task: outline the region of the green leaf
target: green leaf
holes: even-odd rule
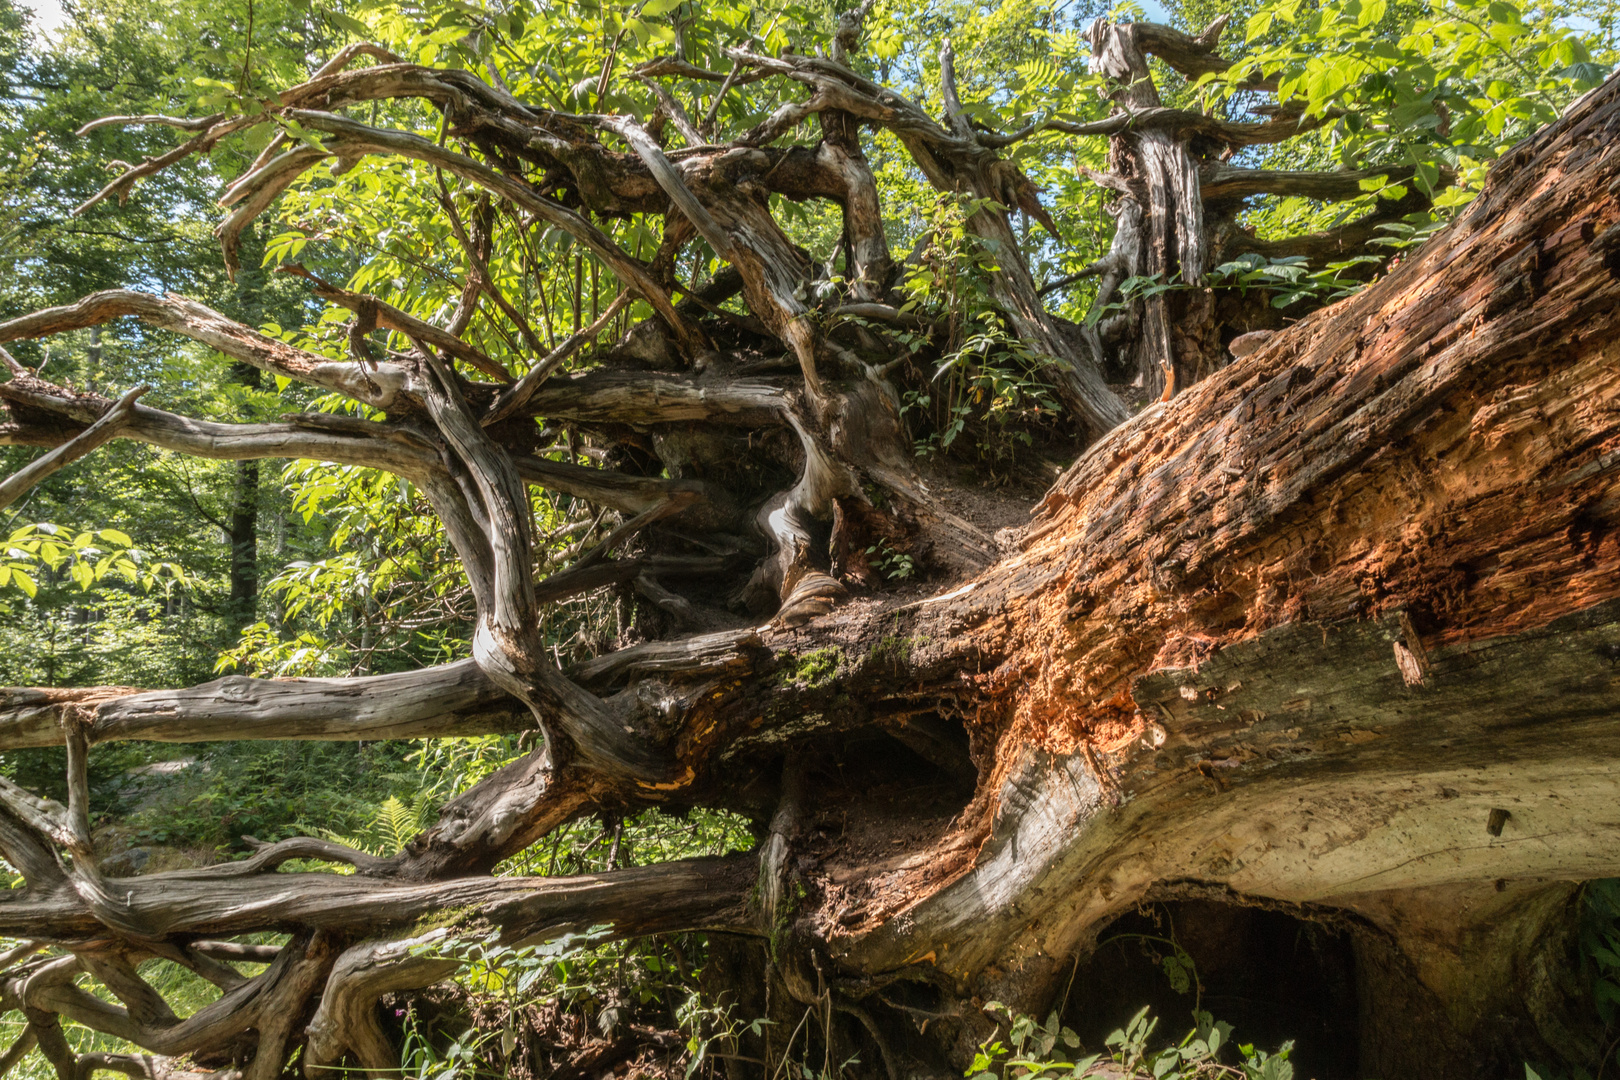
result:
[[[12,574],[17,586],[30,598],[34,598],[37,593],[37,585],[32,577],[19,568],[13,566]]]
[[[1498,0],[1487,5],[1487,13],[1494,23],[1517,24],[1522,23],[1522,16],[1518,9],[1511,4]]]
[[[1434,162],[1421,162],[1415,168],[1414,183],[1426,194],[1432,194],[1439,179],[1439,168]]]
[[[1608,69],[1600,64],[1589,62],[1577,62],[1558,69],[1553,73],[1557,78],[1569,80],[1584,85],[1594,85],[1603,81],[1608,76]]]
[[[334,9],[326,9],[322,13],[327,20],[340,29],[344,30],[359,38],[369,40],[375,35],[369,26],[357,19]]]
[[[127,548],[134,546],[130,535],[116,529],[106,528],[98,531],[97,536],[106,541]]]

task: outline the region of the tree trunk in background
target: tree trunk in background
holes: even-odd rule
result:
[[[1230,166],[1234,154],[1248,147],[1281,142],[1321,124],[1284,104],[1257,107],[1265,122],[1240,124],[1165,108],[1148,62],[1153,55],[1187,78],[1225,70],[1231,64],[1215,52],[1227,20],[1223,15],[1196,37],[1156,24],[1095,21],[1090,30],[1092,64],[1115,84],[1116,116],[1128,116],[1131,122],[1109,136],[1109,173],[1080,172],[1115,195],[1116,232],[1108,255],[1083,272],[1101,277],[1094,310],[1101,316],[1110,302],[1123,302],[1126,310],[1085,329],[1093,357],[1115,380],[1132,381],[1148,391],[1149,400],[1172,396],[1230,363],[1232,341],[1248,333],[1278,330],[1320,306],[1321,300],[1303,297],[1280,311],[1272,306],[1277,288],[1211,289],[1209,274],[1220,265],[1244,256],[1308,258],[1312,271],[1367,252],[1381,225],[1427,207],[1430,199],[1415,188],[1399,200],[1379,202],[1369,213],[1327,232],[1263,241],[1241,223],[1249,196],[1305,196],[1332,203],[1361,195],[1360,181],[1370,177],[1407,178],[1410,168],[1312,173]],[[1129,278],[1151,279],[1152,287],[1135,297],[1120,290]],[[1274,81],[1256,78],[1245,84],[1255,91],[1275,92]]]
[[[259,461],[249,459],[235,462],[228,538],[230,557],[227,626],[233,636],[256,621],[259,578],[258,569],[258,521],[260,500],[259,485]],[[252,390],[258,389],[263,381],[260,370],[245,364],[232,364],[232,374],[235,381]]]

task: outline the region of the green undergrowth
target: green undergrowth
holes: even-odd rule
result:
[[[1106,1036],[1104,1046],[1089,1053],[1073,1030],[1062,1025],[1055,1011],[1043,1023],[994,1001],[984,1007],[999,1020],[998,1036],[981,1043],[968,1076],[973,1080],[1039,1080],[1050,1078],[1110,1077],[1149,1080],[1293,1080],[1292,1041],[1270,1053],[1251,1044],[1233,1042],[1233,1027],[1204,1011],[1194,1011],[1195,1026],[1178,1041],[1168,1042],[1156,1038],[1161,1022],[1144,1007],[1123,1027]]]

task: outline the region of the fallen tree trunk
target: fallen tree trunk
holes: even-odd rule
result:
[[[1363,997],[1364,1073],[1470,1076],[1534,1050],[1557,1055],[1560,997],[1528,973],[1562,943],[1541,926],[1568,915],[1569,882],[1620,874],[1615,830],[1620,571],[1616,324],[1620,322],[1619,84],[1610,83],[1504,161],[1469,212],[1393,274],[1111,434],[1080,460],[1045,498],[1022,552],[902,631],[947,633],[958,658],[996,666],[973,681],[1010,711],[988,789],[965,819],[987,830],[970,870],[924,899],[866,910],[859,933],[820,923],[843,963],[877,974],[928,959],[948,980],[1037,1009],[1108,922],[1147,898],[1215,895],[1232,903],[1282,902],[1304,913],[1350,912],[1359,931],[1405,959],[1383,977],[1413,982],[1406,998],[1374,983]],[[1438,1054],[1410,1042],[1414,994],[1447,1050]],[[1498,1025],[1503,1012],[1525,1019],[1510,1032]]]
[[[499,389],[461,379],[418,340],[416,365],[331,365],[231,328],[179,301],[113,300],[274,369],[401,411],[319,439],[424,487],[464,562],[480,610],[472,662],[377,680],[222,681],[181,692],[10,692],[0,746],[67,745],[69,805],[0,787],[0,848],[28,883],[0,902],[0,933],[50,939],[76,955],[39,960],[7,994],[66,1080],[76,1067],[52,1014],[219,1067],[244,1058],[243,1031],[260,1030],[254,1071],[274,1076],[300,1038],[312,1069],[347,1060],[380,1074],[394,1052],[374,1022],[377,996],[444,976],[394,939],[437,911],[462,906],[516,937],[604,921],[622,935],[696,927],[735,936],[770,1010],[825,1009],[826,1033],[911,1076],[959,1072],[991,1025],[980,1007],[992,997],[1032,1012],[1058,1006],[1110,926],[1146,901],[1273,912],[1348,934],[1358,1067],[1387,1076],[1469,1076],[1574,1045],[1555,959],[1567,942],[1572,882],[1620,873],[1614,819],[1620,707],[1620,368],[1620,82],[1611,81],[1506,158],[1464,216],[1388,277],[1103,435],[1051,489],[1015,549],[969,580],[905,603],[882,593],[837,608],[836,568],[817,545],[865,513],[854,469],[906,492],[872,374],[822,383],[815,364],[838,352],[814,333],[782,277],[798,256],[773,238],[782,265],[753,268],[745,286],[805,377],[804,394],[762,383],[728,397],[693,378],[554,379],[532,397],[556,414],[660,424],[769,420],[797,454],[794,487],[756,495],[754,523],[772,547],[754,582],[783,603],[772,623],[609,654],[565,673],[540,647],[523,471],[499,424]],[[100,878],[88,829],[85,755],[102,738],[211,739],[246,721],[260,737],[345,738],[510,730],[519,721],[543,728],[543,746],[464,794],[398,858],[362,859],[303,842],[218,872]],[[747,813],[762,839],[755,856],[639,869],[594,881],[478,878],[567,819],[595,811],[704,805]],[[133,956],[189,949],[194,935],[294,932],[283,961],[197,1018],[169,1024],[133,975],[97,968],[123,1009],[70,987],[112,939]],[[19,376],[2,388],[30,442],[62,444],[112,406]],[[860,116],[898,107],[830,60],[769,61]],[[724,189],[625,130],[674,200],[695,217]],[[964,121],[948,135],[899,110],[912,137],[1006,182]],[[636,281],[685,351],[702,335],[638,268]],[[263,1029],[269,1001],[319,998],[307,1032]],[[282,856],[350,860],[356,876],[272,875]],[[262,435],[307,446],[316,437],[292,425],[254,433],[234,453],[266,457]],[[10,337],[62,326],[95,304],[0,325]],[[139,408],[118,437],[153,438],[168,416]],[[705,224],[722,248],[760,207]],[[431,81],[425,70],[400,64],[357,74]],[[470,94],[465,73],[451,73],[432,93]],[[417,139],[408,151],[436,161],[449,153]],[[231,432],[213,432],[207,446],[228,457]],[[359,137],[323,112],[302,118]],[[595,226],[558,216],[596,244]]]

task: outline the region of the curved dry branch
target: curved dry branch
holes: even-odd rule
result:
[[[629,292],[621,292],[591,325],[572,335],[531,367],[517,383],[502,393],[480,422],[486,427],[505,419],[525,406],[538,388],[548,379],[580,348],[597,337],[631,301]]]
[[[385,1080],[399,1072],[399,1055],[377,1021],[377,1000],[383,993],[423,988],[448,978],[459,966],[456,960],[436,954],[452,935],[443,928],[393,941],[369,941],[350,947],[339,957],[328,978],[316,1012],[308,1024],[309,1039],[305,1049],[304,1076],[317,1080],[351,1053],[374,1080]]]
[[[113,438],[130,417],[135,401],[149,390],[150,386],[142,385],[128,391],[88,428],[59,447],[50,451],[0,482],[0,509],[4,509],[46,478]]]
[[[61,1016],[164,1056],[176,1056],[219,1045],[260,1022],[267,993],[301,957],[302,949],[285,948],[268,970],[182,1020],[171,1022],[143,1022],[121,1006],[114,1005],[72,984],[71,975],[84,964],[78,957],[70,956],[22,980],[7,980],[2,991],[27,1009]]]
[[[463,467],[453,475],[456,496],[444,485],[427,489],[468,572],[479,610],[471,648],[479,667],[497,684],[527,704],[544,727],[548,722],[567,737],[572,747],[600,769],[649,781],[661,779],[669,763],[635,725],[571,682],[552,663],[541,640],[532,570],[528,494],[510,455],[480,426],[450,373],[426,347],[415,343],[424,368],[423,395],[428,411]],[[568,748],[548,740],[548,754],[565,754]]]
[[[706,70],[678,57],[659,57],[637,66],[633,71],[634,75],[651,77],[670,76],[724,84],[729,83],[733,86],[747,85],[769,77],[769,73],[761,72],[744,73],[740,75]]]
[[[308,128],[335,136],[330,148],[341,156],[374,153],[402,156],[434,165],[507,199],[524,210],[570,234],[595,255],[630,288],[651,305],[689,355],[695,355],[703,346],[702,336],[676,310],[667,293],[650,275],[583,215],[537,193],[532,188],[462,154],[447,150],[413,134],[375,128],[329,112],[291,109],[284,114]]]
[[[1329,201],[1342,201],[1367,194],[1362,181],[1383,178],[1392,184],[1411,180],[1415,168],[1406,166],[1335,172],[1320,172],[1240,168],[1217,163],[1200,174],[1200,196],[1207,201],[1222,199],[1239,199],[1258,194],[1293,196]]]
[[[740,272],[749,306],[775,335],[789,345],[799,363],[808,390],[816,400],[825,396],[817,368],[818,334],[807,318],[808,308],[800,297],[813,269],[776,225],[767,208],[750,198],[724,197],[712,189],[702,198],[656,144],[631,118],[604,117],[602,124],[625,139],[646,164],[673,204],[707,242]]]
[[[404,428],[320,414],[301,416],[295,424],[236,424],[197,420],[138,404],[112,437],[132,439],[191,456],[219,460],[247,460],[269,458],[310,459],[375,468],[413,479],[442,470],[442,464],[425,439]],[[72,391],[25,375],[0,384],[0,396],[23,421],[0,433],[0,444],[59,446],[74,438],[78,425],[94,424],[114,405],[102,395]]]
[[[515,377],[501,364],[454,334],[415,317],[373,296],[354,293],[323,281],[300,266],[283,266],[280,271],[304,277],[313,282],[315,294],[357,313],[362,321],[418,339],[465,362],[487,375],[507,384],[515,383]]]
[[[963,193],[984,200],[967,220],[970,230],[996,254],[999,270],[991,275],[991,292],[1020,337],[1034,352],[1053,358],[1047,367],[1061,399],[1093,438],[1115,427],[1129,416],[1122,402],[1109,390],[1091,360],[1071,343],[1045,311],[1005,210],[996,207],[1018,207],[1051,226],[1033,185],[1012,163],[999,158],[982,134],[948,131],[914,103],[828,59],[790,55],[771,59],[742,49],[727,50],[737,62],[798,81],[812,89],[810,100],[785,108],[799,111],[772,119],[739,141],[752,145],[765,143],[780,133],[775,125],[788,125],[811,113],[836,110],[886,128],[899,137],[932,185],[938,190]]]
[[[1195,37],[1169,26],[1150,22],[1137,22],[1129,25],[1137,46],[1144,54],[1155,56],[1186,78],[1195,80],[1205,75],[1219,75],[1231,69],[1236,62],[1217,56],[1215,51],[1231,15],[1223,14],[1215,19]],[[1276,92],[1278,81],[1275,76],[1265,76],[1256,71],[1233,84],[1237,89]]]
[[[482,675],[473,660],[390,675],[319,679],[256,679],[232,676],[187,689],[139,692],[119,687],[63,689],[0,688],[0,748],[61,745],[69,727],[82,727],[92,744],[132,739],[167,742],[273,739],[334,740],[447,737],[522,731],[532,725],[524,709]]]
[[[239,269],[238,254],[242,232],[307,170],[330,156],[327,152],[303,144],[299,144],[250,171],[221,196],[220,203],[226,206],[241,202],[214,230],[220,246],[227,275],[233,282]]]
[[[102,189],[75,209],[74,216],[82,214],[111,196],[117,196],[121,204],[125,201],[136,183],[196,154],[209,152],[222,138],[260,122],[256,117],[246,115],[212,122],[197,135],[169,152],[127,169]]]
[[[1324,114],[1310,116],[1283,114],[1260,122],[1233,122],[1194,111],[1155,106],[1132,108],[1101,120],[1082,123],[1057,119],[1046,119],[1007,134],[982,133],[977,137],[986,147],[1003,148],[1044,131],[1053,131],[1079,136],[1112,136],[1155,131],[1177,138],[1202,135],[1235,148],[1280,143],[1315,129],[1339,117],[1343,112],[1329,109]]]
[[[377,876],[304,872],[222,876],[207,868],[104,880],[107,890],[98,896],[62,889],[36,894],[32,888],[0,904],[0,933],[72,941],[90,939],[109,931],[157,940],[176,935],[226,935],[273,930],[318,930],[364,935],[405,927],[443,910],[462,910],[466,929],[495,929],[513,939],[609,924],[617,937],[700,929],[745,933],[757,932],[747,901],[757,860],[750,854],[717,859],[685,860],[574,877],[524,878],[457,877],[409,884]],[[130,1024],[125,1011],[86,994],[82,1009]],[[221,1001],[197,1024],[202,1027],[238,1007]],[[165,1053],[175,1042],[157,1044],[131,1039],[150,1049]],[[395,875],[409,866],[409,858],[390,863]],[[44,1000],[38,1004],[65,1013]]]
[[[132,314],[150,325],[184,335],[254,367],[349,396],[383,410],[410,399],[407,372],[393,364],[338,363],[260,334],[193,300],[175,295],[160,297],[129,290],[107,290],[90,295],[72,305],[51,308],[0,323],[0,342],[40,337],[103,324]]]
[[[552,378],[535,392],[522,412],[526,415],[591,423],[624,423],[633,425],[703,421],[750,427],[774,427],[783,424],[782,415],[793,399],[792,387],[781,381],[700,376],[695,378],[649,373],[636,373],[599,369],[578,375]]]
[[[55,887],[64,880],[65,874],[52,844],[24,818],[0,807],[0,855],[21,874],[30,886]]]
[[[241,1072],[233,1069],[207,1072],[184,1068],[178,1059],[171,1057],[103,1052],[90,1052],[78,1055],[73,1070],[74,1080],[88,1080],[99,1072],[115,1072],[141,1080],[239,1080]]]
[[[37,1044],[38,1040],[34,1028],[30,1025],[25,1025],[24,1029],[13,1043],[0,1058],[0,1078],[6,1076]]]
[[[163,126],[185,131],[198,132],[206,130],[225,118],[225,114],[220,113],[201,117],[191,118],[152,114],[136,115],[114,115],[97,118],[86,123],[73,133],[81,137],[99,128],[113,126],[125,127],[148,126]]]
[[[638,476],[524,455],[514,457],[515,468],[525,481],[543,488],[560,491],[611,509],[638,515],[678,499],[684,501],[682,509],[690,515],[702,512],[706,524],[721,532],[739,523],[738,512],[727,494],[716,486],[700,480],[676,480]],[[701,512],[694,504],[702,504]]]

